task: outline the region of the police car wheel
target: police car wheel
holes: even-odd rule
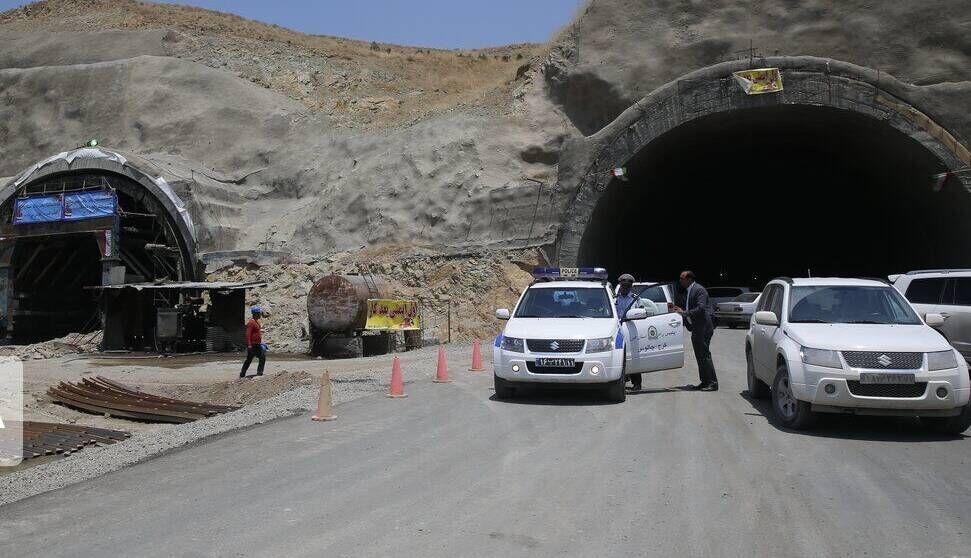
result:
[[[622,374],[621,377],[617,380],[610,382],[606,385],[605,392],[606,399],[612,402],[621,403],[626,400],[626,379]]]
[[[627,380],[626,367],[626,348],[625,348],[622,371],[618,380],[612,381],[605,385],[604,392],[606,399],[612,402],[621,403],[626,401],[626,384]]]
[[[515,393],[515,388],[511,386],[508,382],[494,375],[494,382],[495,394],[498,399],[510,399],[514,397]]]

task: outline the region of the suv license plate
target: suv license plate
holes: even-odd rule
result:
[[[916,383],[915,374],[909,373],[860,373],[860,384],[912,384]]]
[[[536,358],[536,366],[545,368],[556,367],[573,367],[575,364],[575,360],[571,358]]]

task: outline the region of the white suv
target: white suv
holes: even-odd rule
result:
[[[944,317],[944,323],[938,328],[948,340],[967,360],[971,360],[971,270],[963,269],[935,270],[913,271],[900,275],[890,276],[891,283],[911,302],[920,314],[935,313]]]
[[[507,309],[497,309],[496,317],[507,322],[503,331],[496,339],[494,349],[494,376],[496,395],[499,399],[512,397],[517,387],[530,384],[565,384],[581,386],[602,386],[610,400],[620,402],[626,400],[625,375],[678,368],[684,365],[683,322],[677,313],[659,313],[653,306],[649,308],[638,298],[625,315],[618,317],[612,292],[602,268],[538,268],[533,272],[537,280],[524,291],[512,313]]]
[[[970,386],[967,363],[932,326],[944,321],[940,315],[928,314],[925,322],[895,288],[877,280],[821,278],[772,280],[764,290],[745,342],[749,395],[764,398],[771,393],[773,413],[783,425],[796,429],[808,427],[816,412],[919,416],[928,426],[949,433],[961,433],[971,425]]]

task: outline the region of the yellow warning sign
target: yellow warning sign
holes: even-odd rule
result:
[[[783,85],[781,73],[778,68],[763,68],[759,69],[753,69],[734,72],[734,77],[739,84],[748,95],[752,95],[778,92],[783,91]]]
[[[421,321],[417,301],[386,299],[370,299],[367,301],[368,307],[368,314],[365,328],[369,330],[391,330],[395,331],[412,330],[417,330],[421,328]]]

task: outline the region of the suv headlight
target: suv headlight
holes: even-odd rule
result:
[[[946,350],[948,351],[932,352],[927,353],[927,358],[928,370],[933,371],[955,368],[959,365],[953,350]]]
[[[843,368],[839,355],[837,351],[817,349],[806,347],[801,347],[800,352],[802,362],[812,365],[833,368]]]
[[[606,352],[612,350],[614,341],[613,337],[606,337],[604,338],[586,339],[586,352],[591,353]]]
[[[506,350],[512,352],[524,353],[524,340],[520,338],[507,337],[503,337],[501,346],[503,350]]]

